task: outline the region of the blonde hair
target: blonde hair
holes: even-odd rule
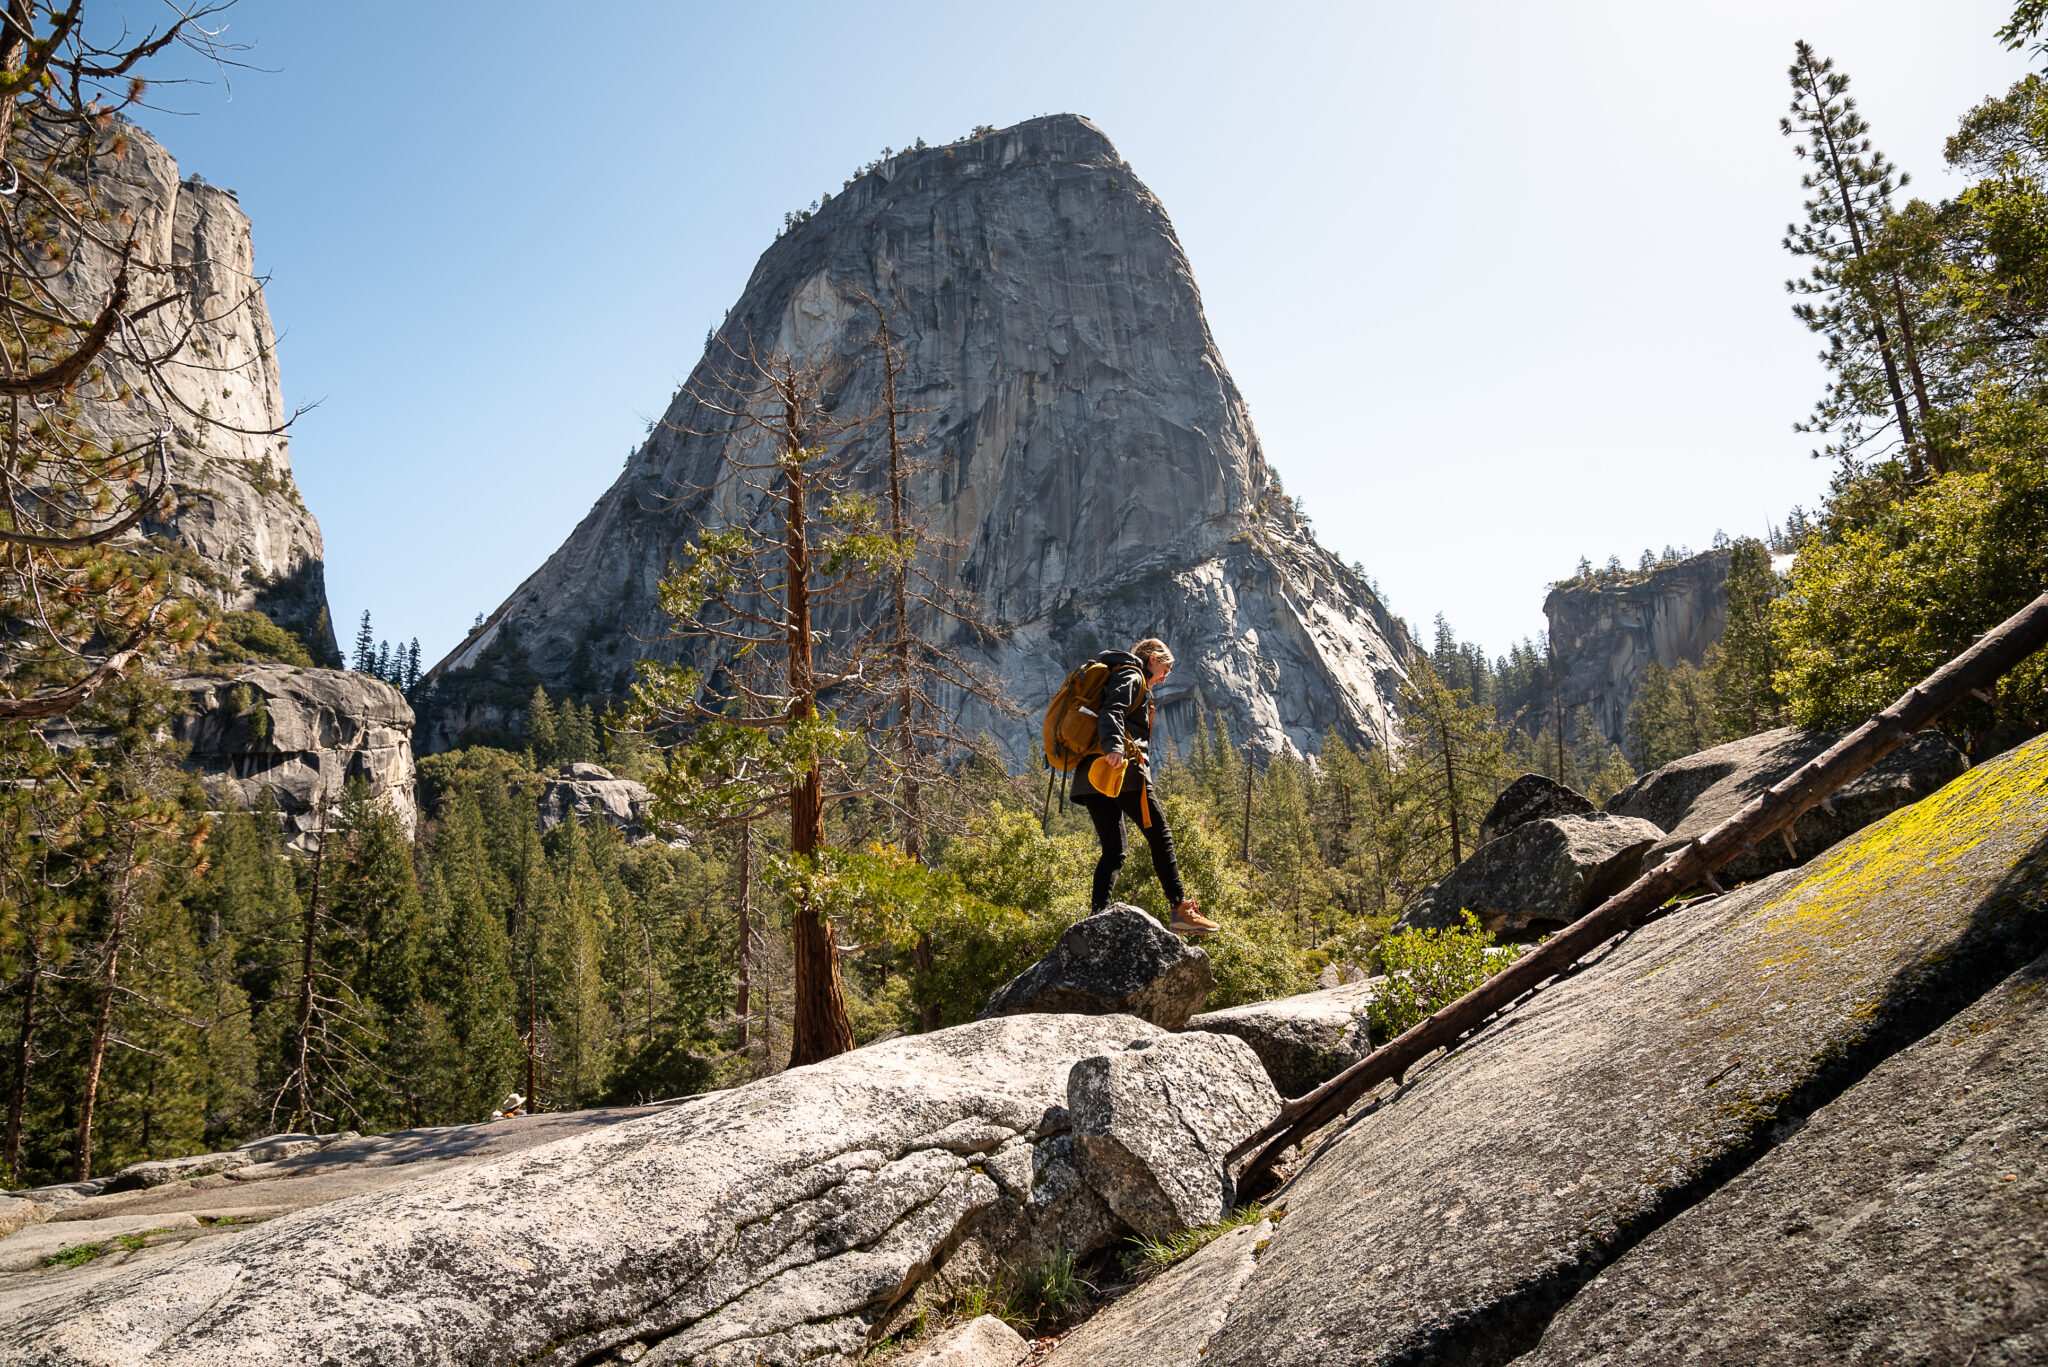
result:
[[[1145,638],[1132,645],[1130,652],[1149,667],[1155,659],[1161,660],[1170,669],[1175,663],[1175,656],[1163,640],[1156,638]]]

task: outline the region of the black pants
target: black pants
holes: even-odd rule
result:
[[[1177,906],[1185,897],[1172,838],[1162,808],[1151,784],[1127,783],[1121,795],[1114,800],[1095,793],[1079,800],[1091,816],[1102,852],[1094,871],[1091,908],[1098,912],[1108,905],[1111,888],[1125,860],[1126,846],[1123,824],[1125,815],[1141,827],[1150,849],[1153,864],[1170,907]]]

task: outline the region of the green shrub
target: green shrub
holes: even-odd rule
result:
[[[1803,545],[1784,594],[1771,606],[1772,632],[1783,664],[1775,679],[1790,701],[1792,719],[1801,726],[1836,727],[1861,723],[2028,602],[2048,583],[2048,468],[2039,455],[2048,421],[2033,407],[1986,402],[1973,407],[1971,471],[1944,476],[1877,512],[1866,525],[1833,529]],[[2030,732],[2048,724],[2048,662],[2038,655],[2007,674],[1996,686],[1996,705],[1967,699],[1943,721],[1950,732],[1983,729],[1998,721],[2017,722]]]
[[[292,632],[275,624],[261,611],[226,612],[215,619],[212,657],[224,663],[279,663],[310,668],[315,662],[305,642]]]
[[[1491,977],[1500,965],[1492,933],[1484,930],[1470,911],[1461,911],[1461,926],[1438,930],[1411,930],[1389,936],[1379,945],[1379,955],[1387,976],[1386,983],[1368,1007],[1368,1019],[1375,1032],[1390,1038],[1412,1027]]]

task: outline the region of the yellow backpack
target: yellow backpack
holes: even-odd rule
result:
[[[1042,734],[1044,756],[1050,768],[1062,772],[1072,771],[1084,757],[1098,749],[1098,724],[1099,708],[1110,677],[1118,667],[1095,659],[1071,672],[1046,708]],[[1141,674],[1137,701],[1142,702],[1149,688]]]

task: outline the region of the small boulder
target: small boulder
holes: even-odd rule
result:
[[[1600,810],[1596,804],[1567,786],[1540,774],[1525,773],[1508,785],[1500,794],[1482,822],[1478,839],[1482,846],[1531,821],[1555,817],[1588,815]]]
[[[11,1196],[0,1196],[0,1239],[13,1234],[22,1229],[46,1222],[51,1218],[52,1210],[47,1204]]]
[[[1114,903],[1101,912],[1078,921],[1061,934],[1050,952],[994,993],[979,1018],[1038,1013],[1098,1015],[1130,1014],[1167,1030],[1180,1030],[1204,1001],[1214,981],[1206,952],[1186,943],[1147,913],[1129,904]]]
[[[1668,833],[1646,855],[1644,867],[1653,867],[1694,839],[1728,819],[1749,802],[1834,745],[1845,733],[1781,728],[1686,756],[1641,778],[1608,800],[1607,812],[1649,820]],[[1941,788],[1969,768],[1968,760],[1945,736],[1929,731],[1913,736],[1878,764],[1830,796],[1831,811],[1816,806],[1801,816],[1791,831],[1797,858],[1775,837],[1730,861],[1719,873],[1724,883],[1745,882],[1794,866],[1887,815]]]
[[[1030,1344],[1011,1327],[995,1316],[984,1315],[942,1333],[928,1343],[895,1360],[894,1367],[1015,1367],[1030,1354]]]
[[[1278,1115],[1281,1101],[1256,1054],[1246,1042],[1229,1034],[1195,1033],[1140,1039],[1118,1052],[1077,1061],[1068,1077],[1068,1106],[1083,1176],[1117,1216],[1145,1235],[1156,1238],[1219,1220],[1234,1205],[1234,1187],[1223,1162],[1232,1148]]]
[[[1507,936],[1567,926],[1639,876],[1645,856],[1665,833],[1648,820],[1595,812],[1589,815],[1543,818],[1522,824],[1482,847],[1416,900],[1396,923],[1396,929],[1440,929],[1460,924],[1460,911],[1470,910],[1487,930]]]
[[[1245,1041],[1256,1054],[1282,1097],[1300,1097],[1366,1056],[1372,1048],[1364,1011],[1385,979],[1375,978],[1302,994],[1199,1014],[1190,1019],[1186,1028],[1234,1036]]]

